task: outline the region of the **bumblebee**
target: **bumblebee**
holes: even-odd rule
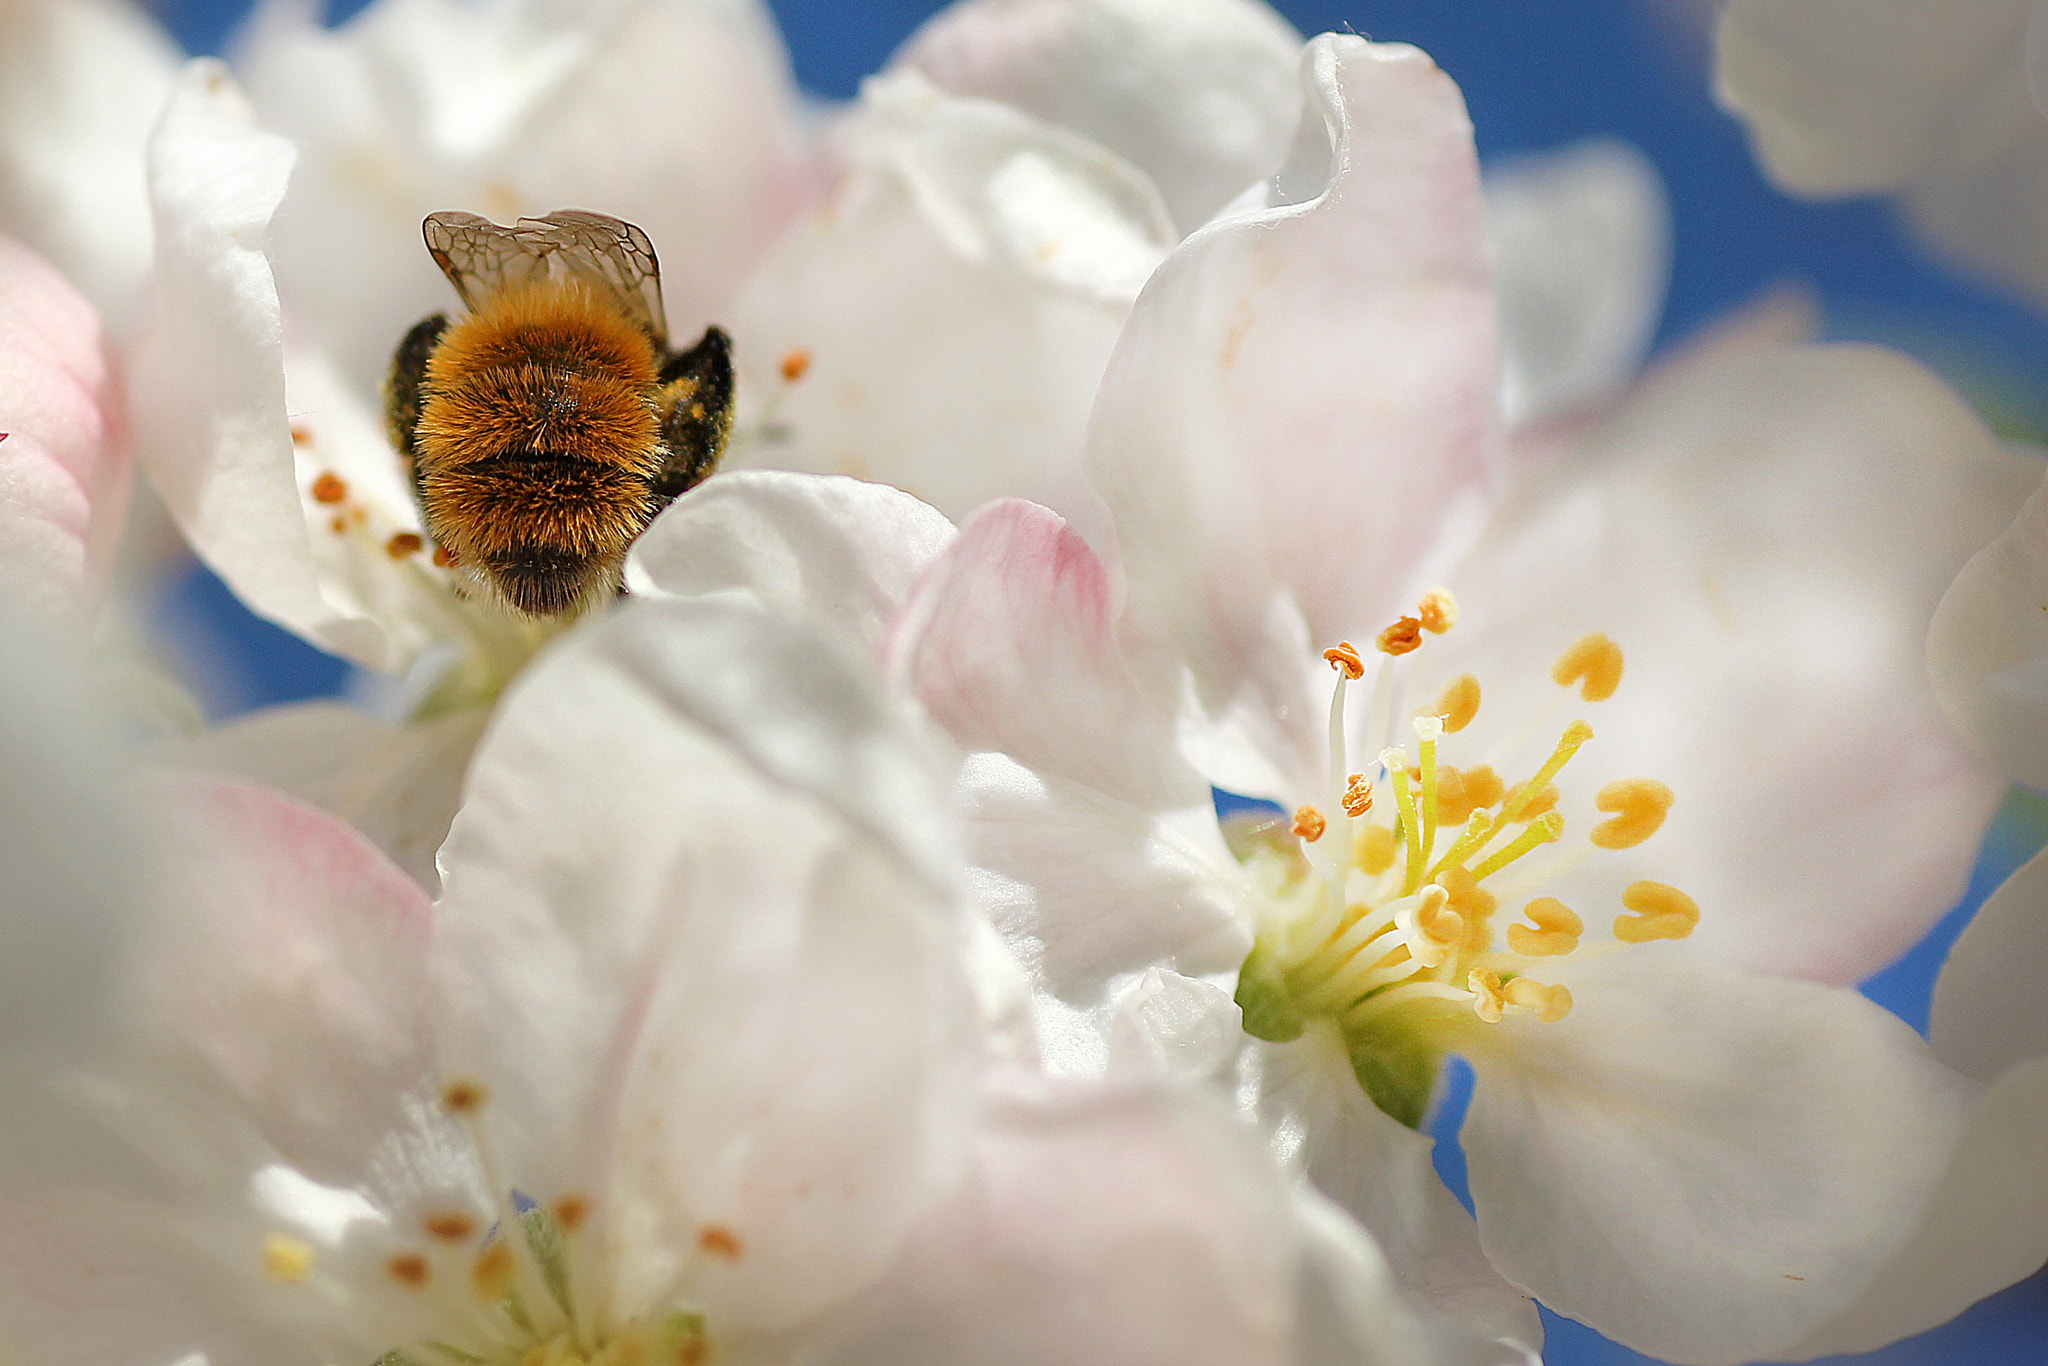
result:
[[[395,446],[406,463],[426,528],[445,558],[472,574],[518,612],[537,618],[573,613],[618,590],[628,547],[669,502],[712,472],[731,432],[734,384],[728,335],[714,325],[688,351],[669,351],[655,251],[641,228],[598,213],[565,210],[505,227],[462,211],[431,213],[422,224],[427,249],[468,310],[459,323],[437,313],[411,328],[397,346],[385,387],[386,414]]]

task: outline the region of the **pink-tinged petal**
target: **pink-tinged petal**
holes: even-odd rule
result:
[[[144,7],[127,0],[12,0],[0,8],[0,230],[18,237],[52,261],[120,331],[139,301],[151,258],[151,223],[142,165],[147,135],[170,92],[181,56],[175,43]]]
[[[952,524],[938,511],[893,487],[845,478],[765,470],[740,470],[713,477],[672,504],[636,542],[626,563],[626,586],[631,595],[650,598],[738,597],[777,613],[809,617],[844,633],[867,649],[877,649],[918,574],[955,534]]]
[[[1500,1272],[1554,1308],[1645,1354],[1699,1366],[1777,1358],[1848,1305],[1913,1234],[1968,1118],[1976,1087],[1939,1065],[1909,1027],[1852,991],[1727,971],[1673,946],[1646,946],[1592,961],[1564,961],[1531,974],[1570,989],[1574,1004],[1565,1019],[1547,1023],[1517,1012],[1493,1027],[1474,1021],[1467,1041],[1477,1080],[1462,1135],[1482,1242]]]
[[[923,1221],[897,1267],[826,1331],[825,1362],[1016,1363],[1272,1366],[1297,1360],[1416,1361],[1414,1327],[1384,1281],[1367,1283],[1369,1335],[1342,1357],[1296,1356],[1301,1272],[1291,1193],[1251,1132],[1198,1092],[1015,1078],[991,1086],[964,1183]]]
[[[1461,767],[1484,757],[1511,783],[1530,773],[1574,716],[1589,723],[1595,736],[1558,778],[1566,841],[1589,855],[1566,875],[1526,893],[1557,896],[1594,926],[1608,923],[1627,884],[1645,878],[1681,887],[1702,909],[1690,946],[1752,970],[1839,983],[1858,981],[1908,948],[1958,897],[2003,783],[1953,739],[1919,663],[1928,619],[1952,571],[2005,522],[2038,471],[2004,451],[1960,398],[1908,359],[1872,347],[1713,348],[1648,381],[1613,417],[1547,469],[1530,471],[1450,582],[1462,604],[1458,627],[1403,661],[1424,705],[1458,672],[1473,672],[1485,698],[1469,729],[1445,740],[1443,760]],[[1601,787],[1638,776],[1664,782],[1674,795],[1665,824],[1644,842],[1622,850],[1584,849]],[[1591,703],[1552,682],[1551,669],[1571,645],[1596,632],[1619,646],[1625,670],[1611,699]]]
[[[442,926],[458,996],[447,1065],[481,1081],[494,1097],[485,1116],[505,1170],[536,1200],[577,1192],[591,1201],[591,1237],[609,1260],[618,1309],[686,1291],[730,1324],[786,1326],[861,1286],[891,1262],[900,1236],[954,1169],[979,1041],[978,1008],[963,958],[967,940],[956,829],[944,814],[950,772],[909,719],[833,638],[727,603],[646,602],[586,624],[534,662],[507,694],[476,757],[465,802],[443,851]]]
[[[0,236],[0,593],[18,610],[49,619],[84,614],[102,585],[125,512],[128,471],[117,390],[111,382],[100,324],[92,308],[50,265],[21,244]]]
[[[149,789],[162,831],[157,846],[165,906],[134,949],[138,1026],[152,1077],[189,1090],[182,1105],[228,1133],[246,1122],[253,1142],[313,1180],[345,1189],[365,1180],[387,1136],[405,1130],[419,1091],[431,1095],[437,1083],[428,1016],[430,906],[421,890],[357,833],[324,813],[271,791],[212,778],[165,778]]]
[[[1497,360],[1476,160],[1463,103],[1453,83],[1417,50],[1327,35],[1310,44],[1303,68],[1308,110],[1293,155],[1262,200],[1197,231],[1152,277],[1118,343],[1090,426],[1089,459],[1116,520],[1137,639],[1161,652],[1162,685],[1173,687],[1184,660],[1211,715],[1240,711],[1276,734],[1267,748],[1317,784],[1315,704],[1302,693],[1308,654],[1273,657],[1305,643],[1275,639],[1276,597],[1296,602],[1310,642],[1371,635],[1410,607],[1452,510],[1482,479],[1495,452]]]
[[[198,769],[263,784],[320,808],[355,827],[430,894],[440,886],[434,858],[457,809],[469,760],[489,714],[477,706],[396,726],[339,703],[313,702],[259,710],[187,739],[170,741],[152,752],[154,762],[176,768]]]
[[[1318,1026],[1289,1044],[1259,1046],[1260,1108],[1280,1147],[1318,1190],[1344,1208],[1368,1230],[1386,1254],[1389,1269],[1401,1291],[1430,1316],[1459,1323],[1476,1339],[1540,1344],[1543,1330],[1532,1301],[1503,1278],[1482,1252],[1475,1222],[1437,1175],[1432,1161],[1433,1140],[1386,1116],[1365,1096],[1334,1029]]]
[[[199,60],[187,67],[150,143],[150,189],[158,229],[153,322],[138,346],[128,385],[129,406],[137,454],[196,552],[257,612],[371,668],[390,669],[402,663],[399,647],[378,622],[334,604],[317,576],[287,408],[280,306],[263,241],[293,165],[291,145],[256,128],[219,64]]]
[[[1833,1322],[1816,1331],[1784,1355],[1793,1360],[1869,1351],[1944,1323],[1989,1292],[2026,1278],[2048,1259],[2048,1169],[2041,1157],[2048,1149],[2048,1058],[2038,1058],[2015,1067],[1982,1097],[1950,1155],[1946,1172],[1922,1213],[1920,1226],[1891,1262]]]
[[[1238,899],[1235,867],[1217,832],[1209,787],[1177,754],[1170,717],[1151,706],[1128,675],[1115,641],[1109,581],[1101,565],[1079,536],[1053,513],[1034,504],[1005,499],[973,517],[930,567],[907,602],[891,646],[893,667],[939,725],[974,758],[961,775],[972,862],[992,876],[978,884],[985,908],[1043,988],[1080,1007],[1099,1005],[1110,977],[1160,963],[1191,974],[1235,968],[1250,949],[1249,920]]]
[[[1988,1084],[2029,1059],[2048,1057],[2048,1003],[2044,1003],[2038,985],[2048,978],[2048,855],[2038,855],[2010,877],[1986,900],[1956,941],[1935,983],[1929,1033],[1937,1055],[1950,1065]]]
[[[1131,299],[1178,238],[1153,188],[1138,172],[1087,139],[998,103],[946,95],[912,70],[872,80],[833,140],[843,171],[830,201],[788,233],[750,281],[729,322],[735,337],[743,408],[729,462],[843,474],[897,484],[957,520],[996,495],[1025,496],[1055,507],[1099,537],[1108,521],[1079,466],[1088,411]]]
[[[1143,171],[1156,184],[1182,233],[1192,230],[1281,162],[1299,112],[1296,79],[1302,39],[1283,19],[1256,0],[1187,0],[1168,9],[1146,0],[976,0],[948,7],[913,34],[890,65],[913,67],[952,93],[996,100],[1091,138]]]
[[[2048,483],[2027,500],[2012,524],[1966,563],[1936,610],[1928,637],[1928,666],[1944,710],[1973,747],[2015,779],[2036,788],[2048,788]]]

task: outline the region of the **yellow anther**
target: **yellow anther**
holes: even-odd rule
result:
[[[1699,907],[1690,897],[1673,887],[1659,882],[1644,880],[1629,884],[1622,893],[1622,903],[1632,914],[1615,918],[1613,925],[1614,938],[1629,943],[1639,943],[1657,939],[1681,939],[1689,936],[1699,920]]]
[[[1424,594],[1418,606],[1417,617],[1423,629],[1433,634],[1444,634],[1456,624],[1459,610],[1456,599],[1447,589],[1435,588]]]
[[[1503,799],[1503,782],[1489,765],[1479,765],[1462,772],[1465,796],[1474,810],[1489,807]]]
[[[1612,695],[1621,680],[1623,669],[1623,656],[1618,646],[1605,634],[1593,633],[1582,638],[1571,646],[1554,664],[1551,675],[1555,683],[1564,687],[1578,681],[1582,699],[1589,702],[1602,701]]]
[[[1518,923],[1509,926],[1506,931],[1507,944],[1512,952],[1529,957],[1566,955],[1576,948],[1583,930],[1583,923],[1579,916],[1554,897],[1540,897],[1530,902],[1522,912],[1534,929]]]
[[[1540,790],[1525,796],[1528,787],[1527,783],[1519,784],[1505,794],[1504,806],[1515,813],[1510,819],[1516,821],[1525,821],[1533,819],[1554,809],[1560,794],[1554,783],[1545,783]]]
[[[1319,839],[1327,827],[1326,819],[1314,805],[1305,805],[1296,809],[1293,815],[1292,833],[1300,839],[1312,843]]]
[[[1610,782],[1599,790],[1595,804],[1598,810],[1617,814],[1594,827],[1589,836],[1593,844],[1603,849],[1616,850],[1632,847],[1646,840],[1660,828],[1673,801],[1673,793],[1667,785],[1654,779],[1636,778]]]
[[[1474,996],[1473,1009],[1480,1019],[1489,1024],[1501,1022],[1506,1001],[1499,978],[1493,971],[1477,967],[1467,974],[1467,986]]]
[[[1395,922],[1412,956],[1426,968],[1434,968],[1442,964],[1463,943],[1464,929],[1462,919],[1448,908],[1449,895],[1440,885],[1431,884],[1423,888],[1415,900],[1404,905],[1396,912]]]
[[[1448,909],[1456,913],[1464,925],[1464,934],[1460,949],[1466,952],[1483,952],[1488,946],[1491,938],[1490,919],[1498,904],[1497,896],[1478,884],[1471,871],[1463,867],[1452,867],[1443,871],[1436,881],[1448,894]]]
[[[315,1257],[315,1250],[308,1242],[281,1233],[271,1233],[263,1239],[261,1250],[265,1277],[271,1281],[282,1284],[299,1284],[304,1282],[311,1273]]]
[[[472,1281],[479,1296],[487,1302],[497,1302],[511,1289],[515,1272],[515,1265],[511,1251],[502,1235],[485,1247],[476,1257],[471,1268]]]
[[[1562,835],[1564,820],[1558,813],[1550,812],[1536,818],[1510,843],[1497,850],[1471,870],[1475,879],[1482,880],[1511,863],[1541,844],[1554,841]]]
[[[1362,659],[1354,644],[1342,640],[1338,645],[1323,652],[1323,658],[1347,679],[1356,681],[1363,676],[1364,668]]]
[[[1391,656],[1399,656],[1412,652],[1422,644],[1422,623],[1415,617],[1404,616],[1377,635],[1375,644],[1380,651]]]
[[[1361,773],[1355,773],[1348,776],[1346,792],[1342,796],[1342,807],[1348,816],[1357,817],[1365,815],[1373,806],[1373,784]]]
[[[1354,858],[1359,869],[1370,876],[1376,876],[1392,866],[1395,856],[1395,841],[1390,827],[1376,824],[1368,824],[1359,829],[1354,841]]]
[[[1555,1022],[1569,1013],[1573,1003],[1571,993],[1563,985],[1547,985],[1519,975],[1505,985],[1506,1003],[1528,1009],[1544,1022]]]
[[[1434,713],[1442,717],[1445,732],[1454,733],[1465,728],[1476,716],[1481,700],[1481,688],[1474,674],[1466,673],[1456,677],[1448,684],[1432,709]]]
[[[1463,771],[1451,765],[1439,764],[1437,771],[1437,813],[1439,824],[1446,826],[1462,825],[1467,821],[1476,805],[1469,796]]]
[[[1553,777],[1592,736],[1592,728],[1582,720],[1574,720],[1565,728],[1555,749],[1535,774],[1515,789],[1515,793],[1503,803],[1502,821],[1514,821],[1522,817],[1518,802],[1536,800]]]

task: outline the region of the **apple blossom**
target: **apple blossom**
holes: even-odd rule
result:
[[[1210,1099],[1154,1084],[1052,1082],[1001,1059],[981,999],[1004,989],[997,960],[976,957],[946,796],[950,767],[901,710],[825,637],[731,604],[642,604],[565,639],[513,687],[478,755],[438,906],[348,826],[265,790],[207,778],[159,779],[141,793],[158,837],[144,896],[87,857],[106,823],[67,825],[65,801],[0,834],[7,869],[89,869],[26,884],[0,921],[10,991],[0,1061],[11,1099],[0,1140],[0,1348],[13,1363],[212,1361],[985,1362],[1447,1363],[1518,1360],[1402,1306],[1370,1241],[1330,1208],[1289,1188],[1255,1140]],[[8,754],[52,763],[20,785],[58,795],[75,759],[45,743],[56,735],[11,694],[0,727]],[[1111,1270],[1117,1294],[1076,1296]]]
[[[1813,197],[1892,193],[1913,230],[1944,254],[2041,298],[2048,297],[2048,219],[2042,206],[2048,186],[2048,120],[2044,120],[2044,70],[2048,70],[2048,21],[2033,0],[1976,0],[1960,5],[1927,5],[1908,0],[1729,0],[1716,30],[1716,84],[1721,102],[1745,121],[1763,167],[1782,189]]]
[[[1324,37],[1309,47],[1305,130],[1266,203],[1244,202],[1195,234],[1153,275],[1119,341],[1090,425],[1091,459],[1116,524],[1126,596],[1075,534],[1043,509],[1006,502],[973,517],[927,566],[887,641],[896,668],[964,749],[978,891],[1036,977],[1047,1058],[1073,1070],[1158,1066],[1233,1083],[1310,1175],[1373,1227],[1411,1287],[1509,1337],[1528,1332],[1508,1281],[1646,1351],[1703,1363],[1817,1351],[1872,1331],[1913,1332],[1961,1307],[1948,1290],[1878,1299],[1957,1208],[1953,1183],[1992,1109],[1897,1021],[1844,988],[1909,944],[1958,891],[1999,782],[1955,747],[1912,660],[1942,581],[2018,500],[2025,473],[1940,383],[1893,354],[1737,336],[1672,362],[1572,443],[1519,448],[1497,493],[1491,337],[1476,177],[1457,94],[1419,53]],[[1448,1053],[1470,1057],[1478,1077],[1465,1135],[1478,1213],[1477,1233],[1428,1169],[1427,1144],[1412,1132]],[[707,547],[683,545],[693,510],[679,505],[635,555],[685,578],[741,561],[728,544],[800,546],[730,512]],[[1209,782],[1284,802],[1282,824],[1228,844],[1209,804]],[[813,549],[750,591],[773,598],[833,555]],[[1981,1295],[2008,1273],[1972,1260],[1955,1280]],[[1488,917],[1512,900],[1534,909],[1510,931]]]
[[[19,243],[0,236],[0,435],[0,590],[14,612],[83,620],[104,588],[123,518],[130,475],[117,386],[96,312],[48,263]]]

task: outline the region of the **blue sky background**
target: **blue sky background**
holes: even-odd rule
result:
[[[1680,337],[1773,285],[1797,281],[1818,295],[1828,335],[1900,344],[1952,378],[2012,432],[2048,432],[2048,324],[2035,312],[1923,256],[1878,202],[1810,205],[1780,197],[1758,175],[1740,128],[1710,99],[1700,7],[1686,0],[1297,0],[1275,6],[1306,33],[1335,29],[1421,45],[1463,86],[1483,157],[1552,148],[1592,134],[1627,138],[1651,157],[1663,177],[1673,210],[1673,275],[1659,343]],[[216,715],[339,689],[346,670],[287,634],[249,617],[211,577],[199,571],[167,592],[162,613],[179,654],[192,661]],[[937,4],[914,0],[770,0],[788,39],[798,79],[817,95],[845,98]],[[2048,1272],[1990,1299],[1945,1328],[1853,1361],[1897,1366],[2037,1366],[2048,1359]],[[1931,979],[1971,907],[2043,841],[2048,802],[2024,795],[2007,803],[1964,902],[1916,951],[1866,986],[1868,993],[1923,1029]],[[157,8],[191,50],[216,51],[246,6],[238,0],[164,0]],[[1546,1359],[1555,1366],[1646,1362],[1571,1322],[1550,1317]],[[1462,1164],[1452,1143],[1442,1142],[1440,1168],[1462,1188]],[[1463,1098],[1453,1094],[1437,1127],[1452,1134]],[[346,2],[329,10],[339,17],[361,6]]]

